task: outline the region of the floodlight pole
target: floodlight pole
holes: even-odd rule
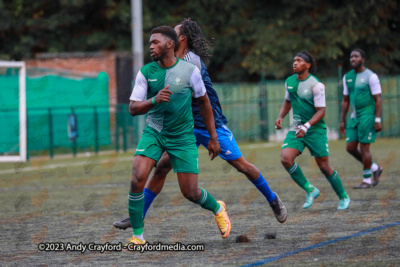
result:
[[[142,19],[142,0],[131,0],[131,4],[132,26],[132,33],[133,55],[134,65],[133,69],[134,73],[133,74],[135,79],[138,72],[143,65],[143,37],[142,30],[143,32]]]
[[[132,40],[133,64],[133,80],[132,84],[134,84],[134,80],[136,79],[136,75],[143,65],[143,41],[142,10],[142,0],[131,0],[131,6]],[[139,125],[138,137],[139,139],[145,126],[145,116],[139,116]]]

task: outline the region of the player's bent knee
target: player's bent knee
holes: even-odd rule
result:
[[[131,177],[131,182],[130,180],[131,188],[141,189],[139,188],[144,188],[145,183],[146,181],[146,179],[141,179],[140,177],[135,174],[134,173]]]
[[[329,165],[328,163],[327,165],[318,166],[320,167],[320,171],[326,176],[330,176],[332,175],[334,171]]]
[[[346,151],[351,154],[352,154],[356,153],[357,149],[357,147],[354,148],[353,146],[346,146]]]
[[[281,157],[281,161],[282,165],[286,168],[290,168],[294,163],[294,160],[291,159],[287,157],[283,156]]]
[[[171,169],[171,168],[160,167],[160,168],[157,167],[154,173],[153,178],[158,180],[162,180],[165,179],[165,178],[168,174]]]
[[[235,165],[236,170],[241,173],[246,174],[250,173],[255,167],[255,166],[247,162],[245,163],[241,163],[237,165]]]
[[[164,161],[160,161],[157,165],[156,171],[157,170],[164,170],[168,169],[168,170],[172,168],[171,163],[169,161],[163,160]]]
[[[196,203],[200,199],[201,195],[200,196],[200,197],[198,195],[196,190],[190,191],[189,190],[187,191],[182,192],[182,193],[186,199],[187,199],[192,202]]]
[[[198,200],[193,196],[188,196],[190,197],[186,197],[186,199],[194,203],[196,203]]]
[[[331,173],[330,174],[330,170],[325,168],[322,168],[320,169],[322,173],[326,176],[331,176],[333,172]]]

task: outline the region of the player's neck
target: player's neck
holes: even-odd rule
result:
[[[187,46],[188,45],[183,45],[179,47],[178,48],[175,52],[175,56],[181,59],[183,59],[188,52],[189,50]]]
[[[358,68],[356,68],[354,69],[356,73],[360,73],[364,71],[365,70],[365,66],[363,65]]]
[[[172,66],[176,63],[177,59],[174,54],[170,55],[167,55],[161,59],[157,61],[157,63],[160,67],[167,68]]]
[[[301,81],[307,79],[309,77],[310,73],[307,71],[305,71],[301,73],[297,73],[297,79]]]

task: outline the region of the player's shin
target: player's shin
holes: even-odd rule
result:
[[[226,211],[226,204],[222,201],[216,201],[211,194],[209,194],[205,189],[199,188],[202,192],[202,194],[200,200],[196,203],[200,205],[201,205],[202,208],[212,211],[214,213],[214,217],[216,221],[218,228],[222,238],[226,238],[230,235],[231,225],[229,217]]]
[[[286,169],[290,175],[293,180],[302,188],[308,193],[312,193],[314,190],[314,186],[310,184],[306,177],[304,175],[300,167],[296,164],[298,163],[294,163],[290,168]]]
[[[196,203],[198,204],[203,208],[211,211],[215,214],[217,214],[221,209],[220,204],[217,203],[217,202],[212,195],[207,192],[207,190],[201,188],[199,189],[203,192],[202,193],[200,200]]]
[[[137,193],[133,193],[129,192],[129,197],[128,195],[129,203],[129,215],[134,236],[138,237],[142,237],[141,239],[143,239],[142,234],[143,234],[143,218],[144,200],[144,196],[143,192]]]
[[[267,182],[264,178],[260,172],[260,175],[257,180],[253,181],[254,180],[250,180],[257,188],[267,199],[268,202],[270,202],[274,201],[276,197],[275,193],[272,192]]]
[[[343,186],[338,174],[336,170],[335,170],[331,176],[326,176],[327,179],[331,185],[335,192],[339,198],[339,199],[343,199],[348,198],[348,196]]]

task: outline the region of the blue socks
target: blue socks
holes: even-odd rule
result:
[[[146,188],[144,188],[144,202],[143,219],[144,219],[149,208],[152,203],[157,195],[158,194],[156,194],[150,190]]]
[[[275,193],[273,193],[268,185],[268,184],[260,172],[260,176],[255,181],[251,180],[250,180],[257,188],[267,199],[268,202],[270,202],[274,201],[276,197]]]
[[[274,201],[276,197],[275,193],[273,193],[268,185],[268,184],[260,172],[260,176],[254,181],[250,180],[256,187],[266,198],[268,202],[270,202]],[[157,194],[146,188],[144,188],[144,202],[143,219],[144,219],[149,208],[154,200],[157,196]]]

